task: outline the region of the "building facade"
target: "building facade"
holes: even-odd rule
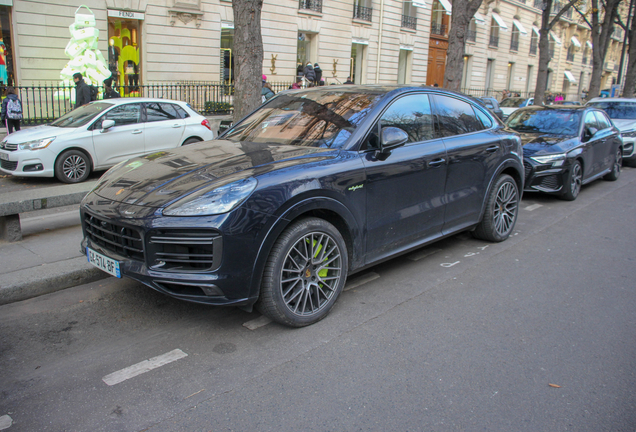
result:
[[[276,0],[265,0],[262,12],[262,31],[264,47],[263,73],[273,82],[293,82],[299,64],[320,63],[326,84],[343,83],[349,78],[356,83],[410,83],[442,86],[452,6],[450,0]],[[97,48],[107,59],[120,85],[195,82],[231,82],[233,78],[233,17],[231,0],[81,0],[93,12],[100,37]],[[488,94],[499,96],[504,89],[524,94],[533,92],[538,68],[538,37],[541,18],[541,0],[497,0],[483,3],[468,30],[462,90],[478,96]],[[0,82],[25,86],[57,83],[69,59],[65,54],[71,37],[69,30],[79,4],[69,5],[68,0],[0,0],[1,49]],[[549,91],[566,93],[569,99],[577,99],[588,87],[592,69],[590,31],[573,13],[566,13],[550,34],[550,46],[553,51],[549,77]],[[618,30],[614,36],[605,62],[602,88],[610,87],[617,74],[622,44],[622,31]]]

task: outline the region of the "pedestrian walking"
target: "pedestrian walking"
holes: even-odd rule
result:
[[[315,84],[319,86],[322,79],[322,76],[323,72],[318,63],[315,63],[313,67],[315,75]]]
[[[73,79],[76,85],[75,94],[75,108],[78,108],[83,105],[88,104],[91,100],[91,90],[87,84],[84,81],[82,74],[78,72],[73,75]]]
[[[120,98],[121,96],[117,91],[112,88],[112,80],[113,79],[109,78],[104,81],[104,94],[103,99]]]
[[[275,95],[269,83],[267,83],[267,79],[266,75],[262,75],[262,92],[261,90],[262,98],[262,103],[264,103],[268,100]]]
[[[2,106],[0,116],[4,125],[7,129],[7,133],[10,134],[21,129],[20,124],[23,117],[22,105],[20,100],[17,95],[14,87],[7,87],[7,97],[2,102]]]
[[[352,81],[350,75],[348,78],[347,76],[347,80],[343,83],[349,85],[351,85],[355,83]]]
[[[312,65],[311,62],[308,62],[304,70],[304,76],[307,81],[309,86],[313,86],[313,83],[314,85],[316,79],[316,75]]]

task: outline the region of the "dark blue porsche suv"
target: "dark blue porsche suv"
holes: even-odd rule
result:
[[[461,231],[470,230],[477,238],[503,242],[513,230],[524,185],[521,140],[486,109],[463,94],[427,87],[379,86],[331,86],[280,93],[227,131],[217,141],[203,142],[122,162],[106,173],[80,206],[84,236],[82,248],[91,263],[116,277],[128,276],[177,299],[214,305],[254,306],[276,322],[298,327],[311,324],[325,317],[343,289],[348,274]]]

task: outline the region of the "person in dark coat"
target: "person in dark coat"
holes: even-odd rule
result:
[[[268,100],[275,95],[269,83],[267,83],[267,79],[266,75],[262,75],[262,89],[261,93],[262,97],[262,103],[264,103]]]
[[[117,91],[112,88],[112,80],[113,79],[109,78],[104,81],[104,92],[103,99],[118,98],[122,97],[121,96]]]
[[[314,72],[313,65],[309,62],[308,62],[304,70],[304,76],[310,85],[311,84],[315,83],[316,77],[315,70]]]
[[[12,130],[18,131],[21,129],[20,124],[22,116],[22,106],[21,102],[16,94],[14,87],[10,86],[6,89],[7,93],[7,96],[2,102],[0,117],[3,123],[7,129],[7,133],[10,134],[14,131]],[[10,101],[14,101],[12,103],[13,106],[19,106],[19,114],[15,110],[11,113],[8,112],[8,105]]]
[[[78,108],[83,105],[88,104],[91,100],[91,94],[89,86],[84,82],[82,74],[78,72],[73,75],[73,79],[76,85],[75,94],[75,108]]]
[[[320,85],[320,84],[322,77],[322,70],[319,65],[318,63],[315,63],[313,68],[316,76],[315,81],[316,85]]]

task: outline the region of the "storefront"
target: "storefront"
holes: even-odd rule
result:
[[[141,78],[142,63],[141,48],[142,25],[145,13],[115,10],[108,10],[108,56],[109,70],[111,71],[114,85],[122,86],[122,96],[139,96],[139,86],[142,85]]]
[[[0,0],[0,86],[9,85],[13,86],[15,83],[15,74],[11,24],[12,0]]]

